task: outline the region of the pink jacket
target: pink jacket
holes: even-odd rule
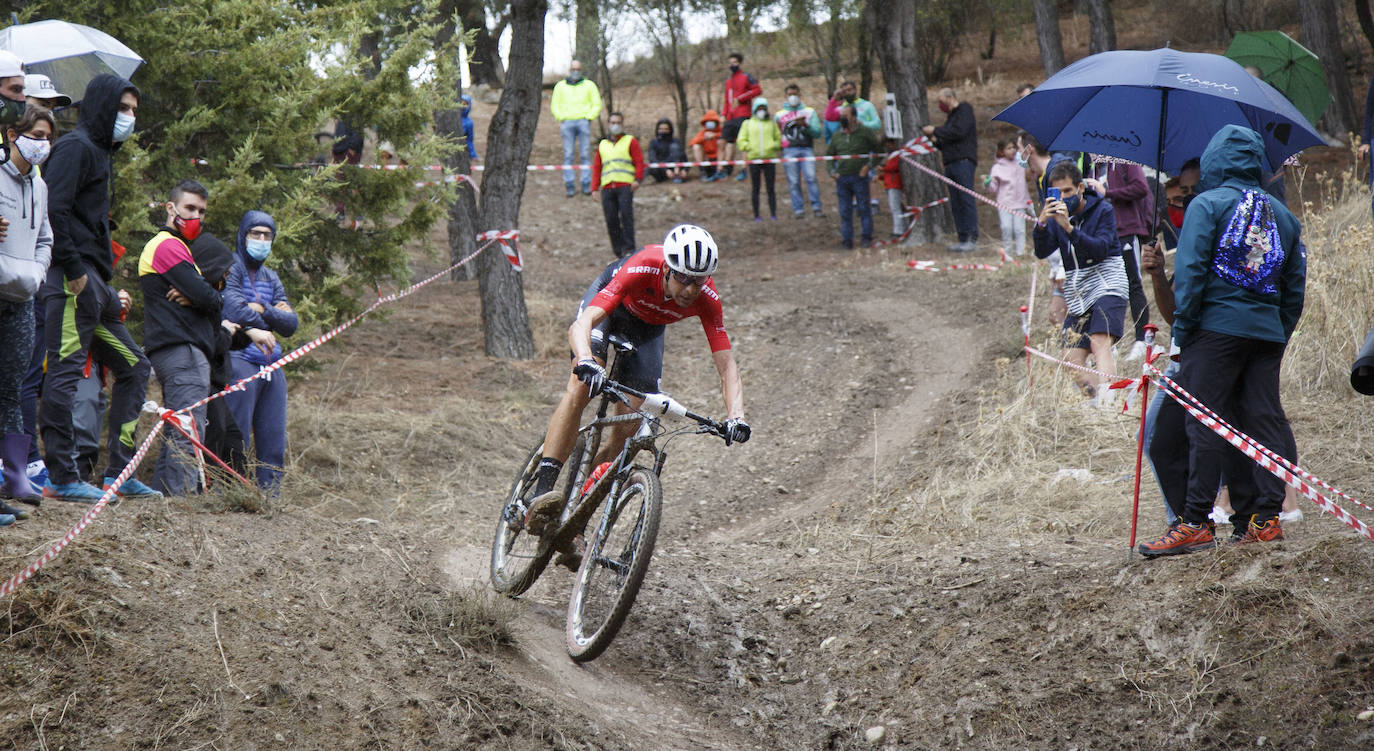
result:
[[[998,158],[990,170],[991,181],[990,190],[994,193],[996,201],[1006,207],[1021,208],[1028,207],[1030,200],[1026,178],[1026,170],[1018,165],[1014,159]]]

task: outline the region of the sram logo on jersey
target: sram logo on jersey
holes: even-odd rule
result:
[[[659,266],[633,266],[621,270],[628,274],[651,274],[658,275],[662,272]]]

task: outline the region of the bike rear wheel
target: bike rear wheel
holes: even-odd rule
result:
[[[517,501],[532,492],[536,473],[542,454],[542,444],[529,453],[505,501],[498,517],[491,553],[490,576],[494,589],[508,596],[515,597],[523,593],[537,580],[553,555],[553,547],[525,530],[523,514],[518,513]]]
[[[627,617],[645,576],[654,547],[661,513],[662,493],[659,478],[646,468],[632,470],[612,505],[607,509],[585,551],[569,605],[566,628],[568,652],[573,661],[584,662],[595,659],[608,647]]]

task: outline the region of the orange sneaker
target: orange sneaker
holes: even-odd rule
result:
[[[1284,539],[1281,524],[1278,518],[1272,518],[1261,524],[1257,523],[1253,515],[1242,537],[1233,538],[1233,544],[1244,544],[1248,543],[1280,541]]]
[[[1216,542],[1212,527],[1206,523],[1195,525],[1180,521],[1171,527],[1159,538],[1139,544],[1138,550],[1144,557],[1151,558],[1160,556],[1184,554],[1215,547]]]

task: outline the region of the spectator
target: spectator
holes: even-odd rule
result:
[[[775,116],[781,135],[782,154],[784,158],[800,158],[806,161],[784,163],[785,176],[788,182],[792,210],[796,219],[805,217],[805,199],[801,182],[804,177],[814,215],[819,217],[823,215],[814,159],[814,147],[816,140],[823,134],[820,119],[814,109],[804,105],[801,100],[799,86],[790,83],[785,89],[786,101],[782,109]]]
[[[973,180],[977,162],[977,125],[972,106],[966,102],[960,102],[952,89],[944,88],[939,92],[938,107],[948,116],[944,126],[925,125],[922,133],[933,138],[942,155],[945,167],[945,175],[963,189],[950,188],[950,200],[959,241],[948,249],[956,253],[975,250],[979,235],[976,204],[973,197]]]
[[[361,132],[356,130],[340,118],[335,124],[334,139],[331,149],[332,161],[337,164],[342,163],[356,166],[361,163],[361,158],[364,147],[364,138]]]
[[[0,50],[0,127],[9,126],[17,123],[24,113],[27,105],[25,94],[25,77],[22,61],[10,51]],[[1,139],[0,143],[9,143]]]
[[[875,106],[867,100],[858,96],[858,90],[856,84],[852,81],[844,81],[832,95],[828,103],[824,117],[826,121],[836,123],[836,129],[840,128],[840,109],[846,105],[853,106],[857,112],[858,124],[872,132],[875,136],[882,132],[882,122]],[[829,131],[832,138],[834,131]]]
[[[908,221],[905,211],[904,191],[901,173],[901,159],[898,150],[900,146],[896,139],[888,138],[886,144],[888,155],[874,179],[881,179],[886,191],[889,209],[892,215],[893,227],[891,238],[895,240],[905,235]]]
[[[247,329],[257,329],[276,336],[291,336],[300,322],[287,300],[284,288],[277,274],[265,265],[276,235],[276,224],[266,212],[251,210],[244,214],[239,226],[235,259],[226,281],[223,296],[225,318]],[[251,436],[258,465],[256,479],[259,487],[270,493],[279,493],[285,457],[287,385],[284,373],[277,373],[247,382],[245,390],[227,395],[228,406],[240,431],[246,439]],[[281,344],[263,336],[259,346],[241,350],[232,359],[232,379],[238,381],[249,377],[282,357]]]
[[[635,252],[633,197],[643,178],[645,170],[643,154],[637,139],[624,133],[623,116],[620,112],[613,112],[608,116],[609,137],[600,141],[593,164],[593,185],[601,191],[604,215],[613,251],[617,258],[625,257]]]
[[[480,161],[475,145],[475,130],[473,121],[470,116],[473,100],[468,94],[463,94],[459,97],[462,103],[461,114],[461,125],[467,152],[471,161]],[[584,150],[584,161],[586,156]]]
[[[1084,182],[1089,188],[1106,198],[1112,205],[1122,249],[1123,262],[1127,276],[1129,308],[1136,341],[1125,358],[1137,361],[1145,355],[1145,327],[1149,322],[1149,305],[1143,290],[1139,265],[1139,254],[1142,240],[1148,242],[1153,232],[1154,201],[1143,170],[1139,165],[1109,159],[1093,161],[1093,177],[1085,177]]]
[[[735,146],[740,127],[750,117],[753,110],[751,104],[754,98],[762,95],[762,89],[755,77],[740,70],[743,59],[742,53],[734,52],[728,56],[730,74],[725,84],[722,115],[725,120],[722,135],[724,146],[723,160],[727,162],[724,168],[727,175],[733,171],[733,165],[727,163],[735,159]],[[735,179],[740,182],[745,179],[745,170],[741,170]]]
[[[649,145],[648,162],[686,163],[687,157],[680,140],[674,138],[674,129],[670,118],[662,118],[657,122],[655,138]],[[650,168],[648,173],[659,183],[669,180],[675,183],[680,183],[688,176],[688,168],[681,166]]]
[[[276,341],[270,331],[243,327],[225,318],[214,327],[214,346],[209,358],[210,376],[209,383],[210,393],[220,393],[232,380],[232,350],[240,350],[252,345],[258,346],[264,356],[270,356]],[[240,474],[247,474],[246,442],[229,408],[227,397],[211,400],[206,406],[206,424],[203,442],[208,449]],[[236,257],[220,239],[203,231],[190,246],[192,256],[206,283],[222,294]]]
[[[40,293],[45,301],[46,320],[47,370],[39,419],[49,477],[43,497],[93,504],[103,496],[101,490],[81,481],[73,457],[73,402],[88,356],[115,376],[107,418],[109,423],[107,479],[119,475],[133,456],[134,436],[150,370],[149,362],[122,323],[120,300],[111,284],[114,260],[109,227],[112,153],[134,132],[139,92],[128,80],[104,73],[92,79],[85,92],[76,129],[57,140],[43,175],[49,186],[49,212],[53,233],[53,262]],[[118,490],[121,497],[158,497],[158,493],[131,476]]]
[[[144,347],[162,388],[163,407],[174,410],[183,409],[207,397],[210,387],[210,357],[214,352],[222,305],[220,293],[206,281],[191,254],[189,244],[199,237],[208,202],[208,190],[196,180],[181,180],[170,192],[164,227],[144,246],[138,265],[140,287],[144,300]],[[167,495],[187,495],[196,491],[200,481],[195,448],[185,436],[169,426],[154,472],[151,486]],[[204,405],[192,411],[193,434],[200,441],[207,431]]]
[[[1284,350],[1302,312],[1305,282],[1305,252],[1300,244],[1300,225],[1287,209],[1264,193],[1261,186],[1264,146],[1260,135],[1250,129],[1228,124],[1214,135],[1201,157],[1203,182],[1211,188],[1197,197],[1186,212],[1175,262],[1173,337],[1180,348],[1181,382],[1199,399],[1239,429],[1292,462],[1297,458],[1285,438],[1286,419],[1279,397],[1279,374]],[[1235,450],[1198,420],[1187,421],[1190,444],[1189,475],[1183,518],[1159,538],[1139,545],[1142,554],[1150,556],[1181,554],[1215,546],[1214,532],[1206,522],[1219,481],[1222,464]],[[1283,539],[1279,515],[1284,497],[1283,483],[1258,465],[1250,467],[1258,492],[1241,543]]]
[[[602,100],[598,87],[593,81],[584,78],[580,61],[572,60],[568,77],[555,84],[550,103],[550,111],[559,124],[563,148],[563,179],[566,195],[571,198],[576,195],[574,171],[572,167],[575,147],[580,157],[581,171],[581,190],[584,195],[591,195],[593,178],[588,170],[591,126],[591,120],[599,120],[602,107]]]
[[[1182,225],[1186,208],[1195,196],[1198,183],[1201,175],[1198,159],[1191,159],[1182,166],[1177,176],[1165,181],[1164,192],[1166,203],[1160,221],[1165,248],[1171,250],[1177,246],[1178,232]]]
[[[717,160],[720,138],[721,118],[714,110],[706,110],[700,121],[702,128],[689,142],[694,160],[698,163]],[[713,164],[702,164],[702,182],[712,182],[725,177],[726,172]]]
[[[846,104],[840,111],[840,127],[827,147],[827,155],[857,157],[830,162],[829,174],[836,180],[837,206],[840,217],[843,248],[853,249],[853,213],[857,207],[861,226],[861,243],[868,247],[873,242],[872,209],[869,197],[868,176],[880,157],[878,139],[874,132],[859,124],[856,108]]]
[[[41,74],[25,74],[24,94],[29,106],[38,106],[53,111],[70,106],[72,99],[68,96],[59,92],[48,76]]]
[[[1065,359],[1077,365],[1086,364],[1089,353],[1094,357],[1097,369],[1110,377],[1115,374],[1112,345],[1122,334],[1127,294],[1126,280],[1111,204],[1083,184],[1081,173],[1074,164],[1066,162],[1051,168],[1049,182],[1051,189],[1060,192],[1057,199],[1052,193],[1045,202],[1039,217],[1040,224],[1032,233],[1036,257],[1047,258],[1055,251],[1059,251],[1065,272],[1064,293],[1068,315],[1063,324]],[[1077,375],[1078,384],[1099,404],[1108,404],[1111,398],[1094,376]]]
[[[741,126],[738,139],[739,149],[747,159],[754,160],[775,159],[781,156],[781,134],[778,124],[770,117],[768,100],[760,96],[753,99],[754,116]],[[751,184],[751,201],[755,222],[761,221],[759,210],[759,184],[762,177],[766,185],[771,220],[777,220],[775,184],[776,163],[750,163],[748,167]]]
[[[997,142],[996,160],[990,171],[985,186],[996,202],[1003,206],[1029,209],[1031,205],[1027,184],[1027,169],[1017,163],[1018,150],[1016,140],[1004,139]],[[1025,220],[1005,210],[999,210],[999,217],[1002,248],[1008,251],[1013,251],[1016,257],[1024,254],[1026,234]]]
[[[30,444],[29,436],[24,432],[20,398],[35,334],[33,298],[46,275],[51,255],[52,235],[47,212],[47,187],[37,169],[48,157],[55,125],[50,111],[34,106],[5,130],[4,139],[10,146],[10,160],[0,164],[0,211],[10,215],[7,229],[0,237],[0,342],[0,417],[0,459],[3,463],[3,496],[36,505],[41,500],[41,490],[33,487],[26,473]],[[27,512],[0,502],[0,527],[28,518]]]

